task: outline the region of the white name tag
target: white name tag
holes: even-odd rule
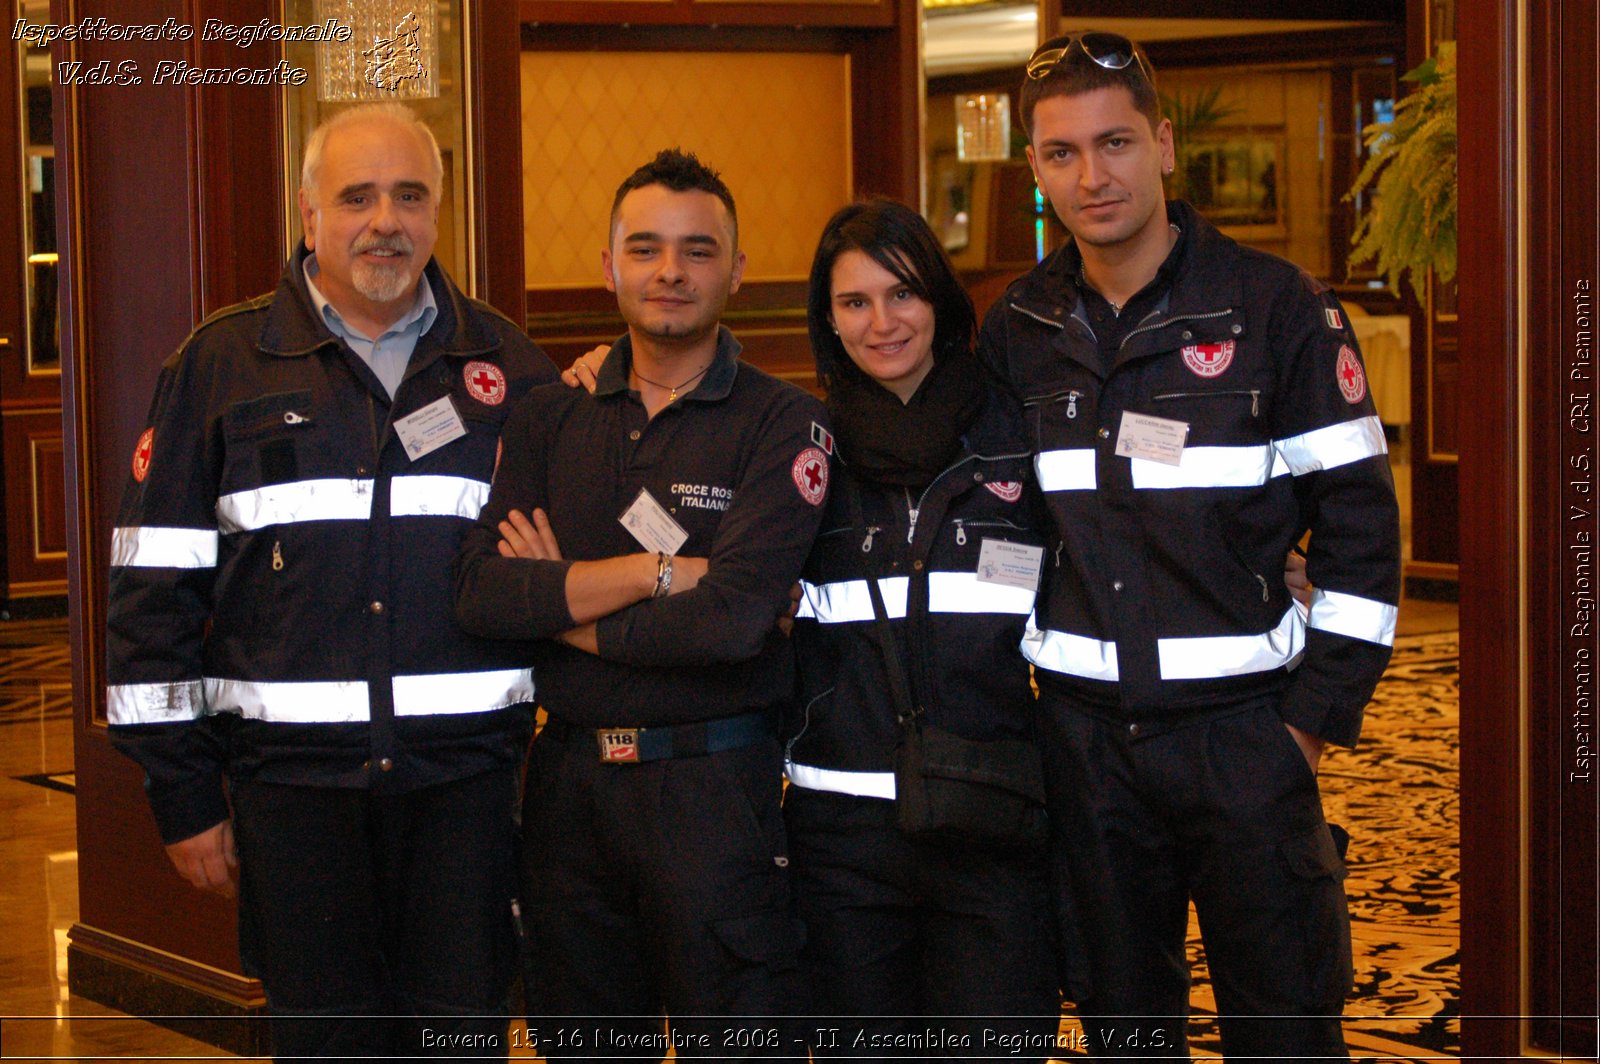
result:
[[[395,429],[410,459],[414,461],[467,434],[467,430],[448,395],[395,422]]]
[[[635,500],[619,519],[624,526],[647,551],[675,555],[689,535],[654,498],[646,489],[641,488]]]
[[[1042,546],[1031,546],[986,538],[982,540],[977,569],[978,581],[1013,587],[1029,591],[1036,591],[1042,570],[1045,551]]]
[[[1116,455],[1131,458],[1142,458],[1170,465],[1179,465],[1189,430],[1187,422],[1123,411],[1116,448]]]

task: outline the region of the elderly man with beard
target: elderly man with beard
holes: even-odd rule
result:
[[[142,765],[157,825],[177,871],[197,888],[239,895],[241,957],[266,988],[278,1058],[505,1054],[507,991],[515,967],[513,814],[521,755],[531,732],[533,680],[524,646],[470,636],[452,620],[452,566],[459,543],[487,497],[508,402],[556,371],[514,323],[458,291],[434,260],[442,166],[435,138],[403,105],[387,104],[347,110],[317,129],[307,143],[300,196],[304,235],[274,293],[214,313],[163,367],[114,534],[108,611],[108,711],[112,741]]]

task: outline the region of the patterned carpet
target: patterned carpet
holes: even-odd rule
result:
[[[1397,638],[1393,660],[1367,711],[1361,746],[1355,751],[1330,751],[1319,770],[1329,819],[1345,826],[1353,837],[1347,857],[1355,962],[1355,993],[1347,1003],[1345,1032],[1355,1059],[1424,1060],[1459,1057],[1458,636],[1457,632]],[[1196,1057],[1221,1055],[1215,1024],[1202,1018],[1216,1015],[1196,924],[1191,920],[1189,950],[1196,967],[1190,1035]]]

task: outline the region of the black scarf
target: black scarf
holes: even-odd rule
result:
[[[941,356],[907,404],[897,396],[852,365],[837,367],[831,378],[826,403],[841,455],[854,473],[869,481],[911,487],[926,486],[962,454],[962,438],[983,407],[985,388],[982,368],[969,351]]]

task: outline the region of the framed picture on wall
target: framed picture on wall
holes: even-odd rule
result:
[[[1217,226],[1226,230],[1247,229],[1255,236],[1265,229],[1283,229],[1284,215],[1281,182],[1284,171],[1285,139],[1283,134],[1230,133],[1225,135],[1201,135],[1189,143],[1180,160],[1186,194],[1192,204]]]

